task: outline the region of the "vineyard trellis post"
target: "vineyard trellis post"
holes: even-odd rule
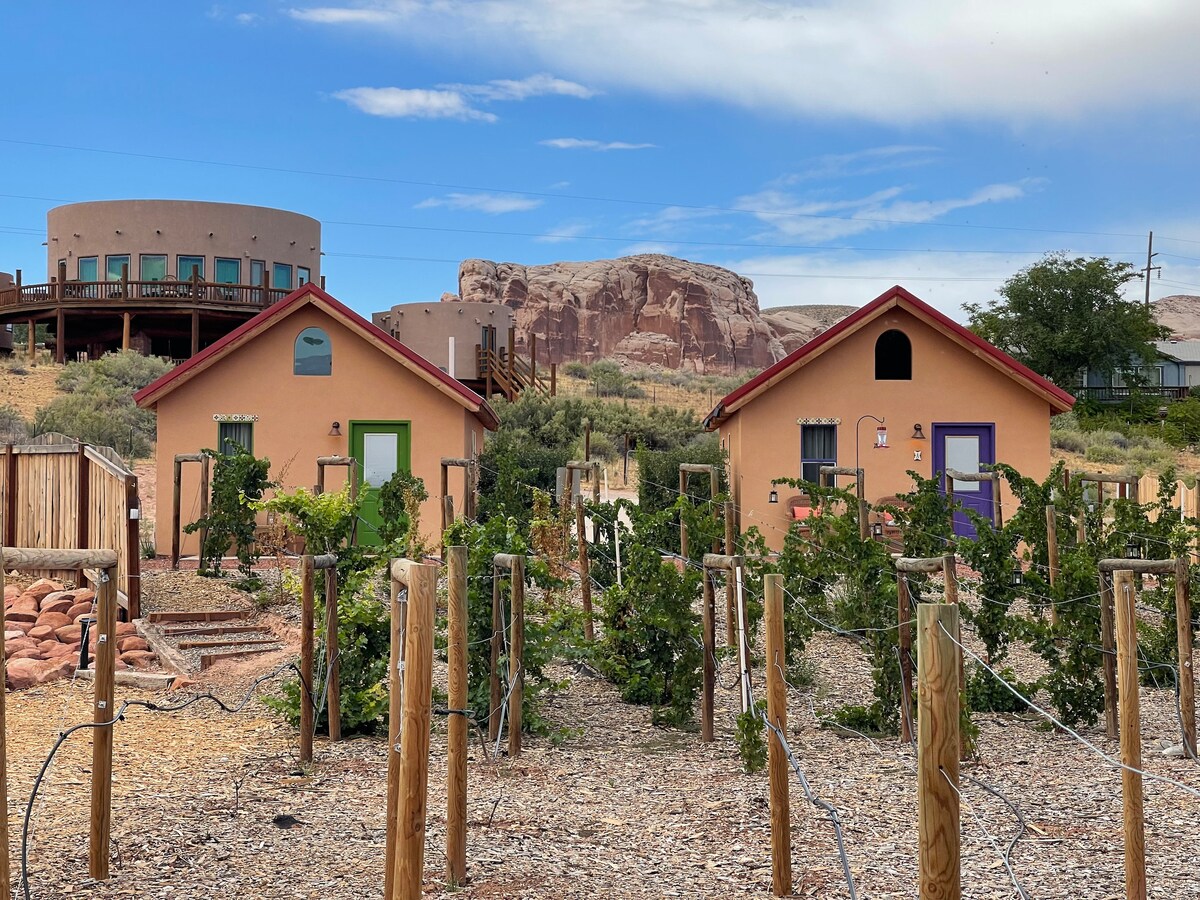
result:
[[[769,793],[772,852],[772,885],[774,895],[781,898],[792,894],[791,840],[788,761],[784,748],[773,733],[768,738]],[[785,653],[783,591],[783,576],[777,573],[764,576],[764,611],[766,652],[767,712],[769,723],[781,733],[787,734],[786,657]]]
[[[348,479],[350,486],[350,497],[352,504],[357,502],[359,489],[358,472],[359,466],[356,460],[351,457],[346,457],[335,455],[318,457],[316,461],[317,469],[317,479],[313,492],[318,495],[324,493],[325,483],[325,468],[330,467],[345,467],[348,471]],[[358,515],[356,515],[352,523],[349,541],[351,546],[357,544]]]
[[[387,810],[387,827],[394,830],[394,852],[391,900],[418,900],[422,895],[426,827],[435,608],[438,566],[397,558],[390,565],[391,578],[408,588],[408,606],[404,630],[404,675],[399,755],[399,765],[394,768],[389,764],[389,779],[394,775],[398,783],[395,790],[396,805]],[[389,747],[389,755],[396,755],[397,749],[394,744]],[[389,782],[389,799],[393,792]]]
[[[918,610],[927,604],[914,604],[907,580],[907,574],[933,574],[941,571],[945,577],[944,599],[947,604],[958,605],[957,558],[952,554],[941,557],[917,558],[895,557],[894,562],[898,585],[897,600],[899,658],[901,681],[901,737],[911,741],[912,735],[911,711],[909,707],[909,700],[912,696],[911,622],[914,605]],[[956,648],[959,690],[965,689],[964,656],[960,647]],[[961,631],[957,630],[954,637],[961,645]]]
[[[855,477],[855,492],[857,503],[857,517],[860,540],[866,541],[869,536],[869,525],[865,495],[864,470],[860,467],[820,466],[818,477],[822,486],[831,488],[835,487],[836,476]]]
[[[944,603],[919,603],[917,608],[918,662],[918,820],[920,897],[942,900],[961,900],[959,768],[959,701],[956,636],[959,632],[959,611],[956,605]]]
[[[340,673],[338,580],[337,561],[334,555],[331,565],[324,569],[325,579],[325,603],[326,685],[328,728],[330,742],[341,741]],[[325,556],[316,558],[324,561]]]
[[[388,726],[388,756],[386,808],[390,813],[398,809],[400,778],[400,741],[403,706],[404,637],[408,606],[408,590],[405,584],[394,578],[390,578],[389,631],[389,675],[388,679],[389,701]],[[385,841],[385,874],[384,897],[389,900],[394,896],[393,887],[396,832],[394,822],[389,818],[386,828]]]
[[[448,691],[446,873],[447,883],[452,886],[460,885],[466,877],[466,827],[468,716],[467,623],[468,619],[467,567],[467,546],[450,546],[447,550],[448,603],[447,610],[447,635]]]
[[[588,551],[588,540],[583,502],[580,497],[575,504],[578,556],[584,620],[584,638],[590,643],[594,641],[594,619],[592,601],[592,588],[590,576],[590,563]]]
[[[713,506],[714,520],[716,516],[716,501],[719,491],[719,473],[716,467],[710,464],[698,464],[680,463],[679,468],[679,497],[687,496],[688,488],[688,479],[690,474],[708,474],[710,483],[710,502]],[[689,559],[689,548],[686,522],[681,515],[680,520],[680,554],[685,560]],[[718,543],[715,539],[712,551],[716,553],[719,548]]]
[[[744,611],[739,609],[735,615],[735,607],[742,603],[742,598],[737,595],[737,585],[733,579],[727,579],[726,586],[726,647],[732,647],[736,645],[738,633],[736,615],[744,615]],[[734,536],[733,505],[731,501],[725,501],[723,505],[723,519],[725,531],[723,552],[727,555],[732,555],[736,553]]]
[[[715,589],[713,583],[713,572],[720,570],[726,573],[727,584],[735,584],[743,564],[742,556],[707,553],[702,558],[703,585],[702,600],[703,605],[702,638],[704,657],[704,681],[702,701],[702,741],[711,742],[714,738],[713,721],[716,668],[715,661],[716,640],[715,629]],[[741,703],[743,713],[748,709],[748,690],[749,682],[748,667],[739,662],[741,689]],[[745,643],[745,628],[738,635],[739,661],[749,659]],[[742,616],[742,607],[740,602],[734,604],[734,616]]]
[[[1098,564],[1101,593],[1102,631],[1101,639],[1104,656],[1106,723],[1111,739],[1125,734],[1118,710],[1122,715],[1126,706],[1119,689],[1119,622],[1114,614],[1121,601],[1115,589],[1116,574],[1125,571],[1138,574],[1173,575],[1175,582],[1176,631],[1178,664],[1177,672],[1179,713],[1185,756],[1195,758],[1197,738],[1196,734],[1195,695],[1190,593],[1190,562],[1186,556],[1173,559],[1154,560],[1140,559],[1102,559]],[[1109,685],[1109,675],[1113,675],[1112,694]]]
[[[510,758],[519,755],[522,749],[522,715],[524,676],[523,661],[525,637],[524,609],[525,559],[523,555],[501,553],[493,557],[493,629],[491,649],[491,708],[489,712],[489,737],[493,742],[499,739],[503,723],[504,711],[507,708],[508,730],[508,747]],[[499,661],[503,651],[504,637],[503,612],[497,571],[506,568],[510,574],[510,616],[508,650],[507,656],[508,682],[507,695],[502,690]]]
[[[336,601],[336,571],[337,557],[333,554],[314,555],[306,554],[300,559],[301,593],[301,650],[300,671],[301,687],[299,753],[301,763],[311,763],[313,759],[313,742],[318,701],[314,678],[315,638],[315,571],[320,569],[326,573],[326,594],[327,662],[329,657],[329,629],[332,621],[333,645],[333,657],[336,661],[337,606]],[[333,739],[335,709],[340,719],[340,705],[337,701],[332,669],[327,669],[330,738]],[[333,586],[332,618],[329,613],[330,601],[329,585],[332,580]]]
[[[579,492],[582,496],[582,475],[585,471],[591,473],[593,503],[599,504],[600,500],[600,473],[601,465],[599,461],[568,461],[566,465],[567,481],[565,494],[569,498],[575,498],[575,485],[579,484]]]
[[[209,487],[210,479],[210,459],[205,453],[174,455],[173,466],[172,523],[171,568],[177,571],[181,554],[181,508],[182,468],[184,463],[191,462],[199,463],[201,467],[200,480],[199,519],[206,519],[209,513],[210,495]],[[199,550],[198,557],[203,560],[204,547],[207,541],[208,529],[201,529],[199,537]]]
[[[1047,535],[1048,569],[1048,576],[1051,589],[1055,587],[1059,579],[1060,571],[1056,508],[1054,504],[1049,504],[1045,508]],[[1057,625],[1059,617],[1056,603],[1051,602],[1049,614],[1051,625]]]
[[[440,489],[442,518],[440,531],[444,533],[454,520],[452,499],[448,490],[448,470],[453,467],[462,468],[464,472],[464,502],[463,517],[472,522],[476,517],[477,499],[477,460],[470,458],[459,458],[443,457],[440,461]],[[449,507],[446,502],[447,498],[451,500]]]
[[[991,484],[993,497],[991,518],[994,526],[999,529],[1003,523],[1001,493],[1001,486],[1002,482],[994,471],[978,472],[964,472],[949,468],[945,470],[947,507],[950,512],[950,527],[953,534],[954,498],[954,481],[973,483],[987,482]]]
[[[1122,767],[1122,792],[1125,857],[1125,876],[1126,900],[1146,900],[1145,848],[1143,810],[1143,789],[1141,767],[1139,688],[1134,580],[1134,572],[1128,569],[1119,569],[1113,575],[1115,601],[1118,679],[1118,692],[1120,707],[1120,748]]]

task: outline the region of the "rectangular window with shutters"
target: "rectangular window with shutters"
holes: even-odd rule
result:
[[[235,451],[235,445],[239,446],[248,452],[253,453],[253,422],[219,422],[218,427],[218,451],[225,455],[232,455]]]
[[[837,465],[837,427],[833,425],[801,425],[801,479],[815,483],[819,483],[819,470],[821,466]]]

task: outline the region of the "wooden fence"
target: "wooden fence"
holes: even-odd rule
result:
[[[118,603],[130,619],[139,617],[141,595],[139,545],[140,504],[137,478],[113,450],[86,445],[59,434],[46,434],[24,444],[5,444],[3,464],[0,468],[0,508],[3,512],[2,538],[5,547],[77,549],[112,549],[117,553]],[[78,573],[68,570],[47,570],[30,573],[41,577],[77,579]]]

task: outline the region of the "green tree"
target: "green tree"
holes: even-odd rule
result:
[[[1140,301],[1124,299],[1120,289],[1136,275],[1131,264],[1103,258],[1072,258],[1056,252],[1010,277],[998,291],[1002,298],[987,305],[964,303],[974,332],[1066,390],[1075,386],[1077,373],[1084,368],[1112,374],[1156,357],[1153,341],[1166,337],[1168,330],[1156,324],[1149,309]]]

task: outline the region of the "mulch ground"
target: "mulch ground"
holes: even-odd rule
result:
[[[33,897],[258,898],[360,898],[380,896],[383,876],[386,746],[378,737],[317,744],[315,765],[307,772],[298,765],[295,733],[257,701],[240,715],[227,715],[204,703],[174,715],[135,710],[116,728],[111,881],[96,886],[86,873],[90,749],[87,731],[68,741],[51,768],[34,812],[29,858]],[[703,746],[695,734],[656,728],[647,709],[622,704],[613,687],[585,672],[560,666],[553,674],[569,683],[549,701],[547,716],[560,732],[555,740],[529,736],[520,759],[492,761],[473,739],[469,772],[468,885],[453,893],[441,887],[445,814],[445,722],[435,721],[432,741],[426,875],[426,896],[478,898],[715,897],[770,896],[770,862],[766,775],[743,775],[733,738],[738,698],[732,666],[726,661],[719,672],[717,742]],[[1011,855],[1016,876],[1030,897],[1115,898],[1123,896],[1120,772],[1069,736],[1044,730],[1035,715],[980,715],[979,759],[963,770],[995,786],[1019,807],[1028,825]],[[870,667],[853,641],[819,634],[807,648],[816,673],[813,688],[790,693],[790,739],[814,793],[836,807],[844,824],[851,869],[860,898],[913,898],[916,894],[916,782],[912,751],[896,742],[837,733],[820,722],[841,704],[870,700]],[[18,823],[34,776],[60,728],[91,717],[90,685],[67,681],[8,696],[11,814]],[[1200,897],[1195,828],[1200,800],[1170,785],[1146,782],[1147,850],[1151,898]],[[985,790],[963,782],[963,896],[980,899],[1018,897],[999,852],[1021,828],[1008,806]],[[795,778],[792,782],[793,863],[798,897],[848,897],[829,819],[806,802]],[[1178,743],[1177,716],[1171,692],[1142,689],[1144,765],[1150,771],[1200,786],[1200,771],[1191,761],[1159,755],[1160,742]],[[210,670],[203,685],[234,701],[271,662]],[[1112,755],[1118,750],[1096,727],[1082,735]],[[1038,664],[1024,656],[1014,661],[1022,678]],[[280,813],[300,820],[288,829],[273,824]],[[143,694],[120,688],[117,700]]]

